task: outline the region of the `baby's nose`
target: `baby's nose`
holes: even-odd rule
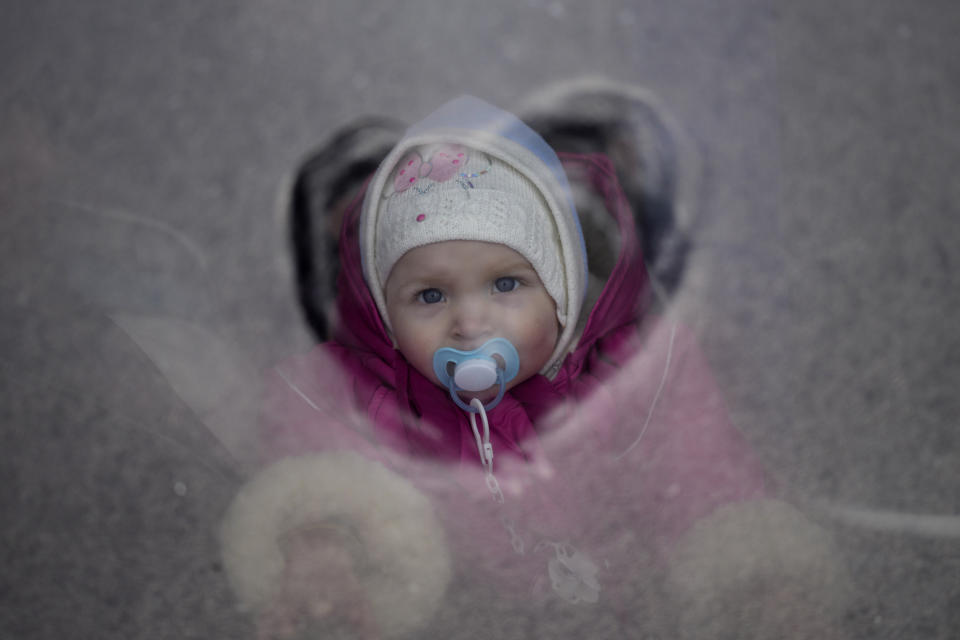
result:
[[[462,341],[471,342],[490,335],[492,328],[492,320],[488,305],[481,300],[473,299],[467,299],[459,302],[456,306],[452,331],[455,338]]]

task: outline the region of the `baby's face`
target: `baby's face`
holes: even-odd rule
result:
[[[522,255],[503,245],[484,242],[455,240],[430,244],[410,250],[394,266],[386,282],[385,294],[387,309],[397,347],[412,366],[436,384],[441,384],[434,374],[432,362],[435,351],[443,346],[471,351],[496,336],[508,339],[518,351],[520,368],[517,376],[507,384],[507,389],[539,372],[546,364],[558,339],[559,330],[555,303],[542,284],[535,270]],[[485,402],[496,394],[497,386],[475,394],[462,394],[465,399],[476,396]]]

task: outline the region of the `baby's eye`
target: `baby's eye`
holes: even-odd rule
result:
[[[435,304],[441,302],[443,299],[443,293],[438,289],[434,288],[430,288],[419,292],[417,295],[417,299],[421,302],[428,304]]]
[[[516,278],[512,277],[500,277],[494,282],[495,287],[498,292],[509,292],[515,290],[520,284]]]

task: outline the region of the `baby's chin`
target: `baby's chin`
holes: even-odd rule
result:
[[[480,391],[458,391],[457,394],[460,399],[465,404],[469,405],[472,399],[477,398],[485,405],[494,400],[499,393],[500,389],[499,384],[494,384],[488,388]],[[434,384],[449,393],[449,389],[438,380],[434,378],[433,380]],[[507,391],[515,385],[507,383]]]
[[[477,398],[485,405],[495,400],[501,390],[499,384],[494,384],[486,389],[479,391],[467,391],[461,390],[456,393],[463,403],[469,405],[472,399]],[[430,377],[433,383],[448,393],[449,393],[448,387],[440,382],[436,377],[431,375]],[[506,384],[505,393],[523,381],[516,378]]]
[[[463,402],[468,405],[473,398],[477,398],[485,405],[496,399],[500,391],[500,384],[496,384],[484,390],[476,392],[459,391],[458,395]],[[515,378],[506,384],[505,393],[509,392],[512,388],[520,384],[521,380]]]
[[[487,404],[496,398],[499,392],[499,385],[494,385],[487,389],[477,392],[470,392],[462,391],[458,392],[458,395],[465,404],[469,404],[473,398],[478,398],[483,404]]]

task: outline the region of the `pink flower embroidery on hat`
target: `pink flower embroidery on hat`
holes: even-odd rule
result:
[[[401,193],[416,185],[421,178],[428,178],[435,182],[445,182],[459,175],[462,167],[468,160],[467,150],[460,145],[443,145],[436,149],[428,161],[424,161],[417,152],[411,152],[400,161],[394,180],[394,193]],[[422,193],[426,191],[418,188]]]
[[[466,150],[461,145],[444,145],[436,150],[430,159],[431,169],[429,177],[436,182],[444,182],[456,176],[460,171],[461,166],[467,162]]]
[[[398,165],[398,169],[394,179],[394,192],[400,193],[408,189],[416,183],[418,179],[425,176],[430,170],[429,164],[424,164],[422,159],[418,153],[412,152],[403,158]]]

